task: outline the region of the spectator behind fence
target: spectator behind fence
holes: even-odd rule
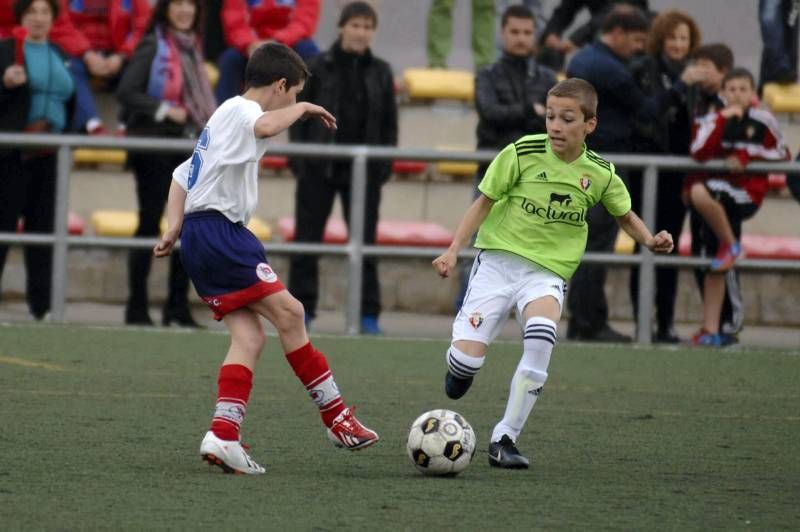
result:
[[[692,338],[693,345],[723,346],[723,338],[720,333],[720,317],[725,295],[725,275],[742,255],[741,238],[742,221],[753,216],[760,206],[768,188],[767,175],[746,173],[748,162],[756,160],[776,161],[787,160],[791,157],[779,129],[777,119],[766,110],[754,107],[752,103],[756,93],[755,80],[747,69],[735,68],[726,74],[722,84],[722,97],[726,105],[722,110],[712,112],[696,120],[691,145],[691,156],[700,161],[724,157],[731,172],[707,176],[695,175],[688,179],[684,188],[685,200],[705,221],[704,253],[715,254],[704,280],[703,293],[703,326]]]
[[[377,14],[367,2],[353,2],[343,8],[338,23],[339,37],[329,50],[312,59],[309,64],[311,75],[299,97],[303,100],[337,111],[338,130],[332,131],[317,121],[298,121],[290,129],[291,141],[344,144],[396,145],[398,136],[397,113],[392,73],[389,64],[373,55],[370,48],[374,39],[378,21]],[[348,224],[350,219],[351,178],[352,164],[350,160],[311,159],[292,159],[292,168],[297,176],[295,211],[295,241],[300,242],[320,242],[336,196],[340,197],[343,211]],[[304,304],[307,322],[315,318],[318,298],[318,260],[317,256],[293,255],[291,262],[289,290]],[[375,244],[382,185],[391,177],[391,161],[375,161],[369,162],[365,196],[364,243]],[[381,334],[378,319],[381,309],[376,258],[364,258],[363,265],[361,331],[367,334]]]
[[[643,49],[649,24],[639,9],[628,11],[613,10],[606,18],[600,40],[583,48],[574,55],[567,69],[567,76],[581,78],[593,85],[599,96],[597,129],[586,139],[590,150],[612,153],[629,151],[634,111],[643,106],[643,97],[626,67],[626,60]],[[574,274],[568,294],[567,305],[570,315],[567,338],[596,341],[630,341],[630,337],[612,329],[608,323],[608,306],[604,290],[606,275],[606,266],[582,264]],[[588,231],[587,252],[612,252],[618,229],[615,219],[603,207],[594,207],[587,214]],[[626,172],[618,170],[619,175],[626,181]]]
[[[60,49],[48,40],[48,34],[59,11],[57,0],[16,0],[13,6],[14,17],[28,33],[21,48],[14,38],[0,41],[0,71],[3,77],[0,93],[0,130],[13,132],[58,133],[68,128],[73,103],[74,83],[65,64],[66,56]],[[57,168],[55,151],[51,150],[26,151],[2,149],[0,153],[0,164],[3,174],[0,178],[0,232],[15,232],[19,216],[24,218],[25,231],[31,233],[53,233]],[[50,309],[52,266],[52,248],[48,246],[31,246],[24,249],[26,273],[26,296],[30,312],[37,321],[43,319]],[[0,245],[0,279],[4,267],[8,249],[8,245]]]
[[[630,68],[632,74],[642,92],[648,96],[665,94],[678,82],[688,62],[689,56],[700,44],[701,37],[699,28],[693,19],[683,11],[671,10],[659,14],[652,22],[647,44],[647,54],[634,58]],[[641,118],[635,122],[633,136],[633,151],[641,153],[660,153],[688,156],[692,121],[688,108],[687,92],[676,92],[673,97],[665,99],[656,116]],[[656,210],[656,226],[661,227],[674,235],[680,235],[687,208],[680,197],[685,171],[661,170],[659,174]],[[657,343],[676,343],[681,341],[674,330],[674,310],[677,291],[678,269],[673,267],[657,267],[656,272],[656,285],[655,300],[657,329],[654,338]],[[641,169],[631,170],[630,190],[634,207],[637,211],[641,209],[642,197]],[[630,277],[630,291],[635,315],[638,305],[638,268],[633,268]]]
[[[67,0],[58,0],[59,14],[56,18],[50,31],[48,39],[59,47],[70,58],[69,65],[71,70],[75,67],[74,63],[80,62],[86,58],[92,59],[89,50],[89,42],[82,32],[73,25],[69,15],[69,4]],[[74,122],[71,126],[71,129],[86,131],[87,123],[91,120],[92,133],[99,134],[106,132],[98,115],[89,83],[88,75],[77,78],[73,77],[78,106],[76,111],[80,111],[80,107],[88,108],[88,112],[74,112]],[[14,17],[12,6],[15,0],[0,0],[0,38],[9,38],[13,28],[17,21]]]
[[[798,63],[798,46],[799,36],[798,23],[800,16],[800,0],[759,0],[758,7],[758,13],[763,47],[761,57],[759,92],[763,85],[770,82],[787,83],[796,82],[798,77],[797,67]]]
[[[107,130],[100,117],[90,86],[90,77],[104,80],[107,85],[113,85],[119,80],[125,66],[146,29],[151,13],[150,0],[73,0],[68,3],[68,14],[73,25],[79,29],[78,44],[73,43],[75,60],[70,61],[70,69],[76,81],[76,109],[74,126],[76,130],[84,130],[91,134],[105,134]],[[67,48],[67,41],[74,39],[71,35],[53,35],[53,41]]]
[[[426,48],[429,68],[447,68],[447,62],[452,46],[452,31],[454,0],[432,0],[428,13],[427,26],[427,43]],[[476,71],[494,61],[495,55],[494,43],[495,25],[495,9],[494,0],[471,0],[472,12],[471,44],[473,55],[473,63]]]
[[[501,38],[503,45],[502,55],[498,61],[481,69],[476,76],[475,87],[476,108],[479,120],[476,133],[478,149],[489,149],[498,151],[525,135],[545,132],[545,104],[547,93],[556,83],[556,74],[549,68],[539,65],[534,57],[535,47],[535,21],[533,13],[524,5],[510,5],[504,12],[501,19]],[[461,287],[455,303],[456,310],[460,308],[466,288],[471,265],[467,263],[461,265]],[[475,176],[475,198],[478,193],[478,187],[490,163],[481,163]]]
[[[215,108],[215,101],[206,73],[198,29],[203,19],[202,2],[191,0],[157,0],[149,29],[136,50],[120,83],[118,95],[130,136],[194,137],[202,130]],[[159,233],[159,226],[171,181],[172,170],[187,158],[187,153],[142,152],[130,152],[129,160],[134,172],[139,206],[139,224],[135,235],[141,237],[156,237]],[[148,249],[132,250],[129,257],[129,296],[124,320],[129,324],[153,325],[148,310],[147,279],[150,271],[152,255]],[[187,295],[189,282],[178,254],[172,254],[170,265],[168,297],[163,310],[162,325],[168,325],[174,321],[180,326],[197,326],[189,311]]]
[[[688,105],[693,121],[703,116],[724,109],[726,105],[720,94],[724,77],[733,68],[734,60],[733,53],[727,45],[720,43],[710,43],[698,47],[691,55],[691,64],[701,72],[700,81],[688,90]],[[720,334],[723,345],[738,342],[737,334],[742,328],[744,315],[737,269],[725,275],[726,286],[725,297],[722,308]],[[700,215],[694,209],[689,209],[692,255],[707,255],[708,246],[705,241],[711,233]],[[706,273],[704,269],[695,269],[694,274],[699,290],[702,296]],[[717,252],[715,243],[712,252]]]
[[[225,40],[231,47],[221,54],[218,60],[220,76],[215,95],[219,103],[239,94],[242,89],[247,58],[261,45],[270,41],[282,43],[292,48],[306,61],[317,55],[319,50],[313,38],[319,20],[320,10],[319,0],[224,0],[221,15]]]
[[[554,10],[546,26],[540,36],[540,62],[556,70],[563,70],[565,57],[583,46],[591,43],[598,36],[604,19],[616,4],[628,4],[638,7],[644,12],[648,12],[649,6],[649,0],[562,0]],[[564,37],[564,33],[584,8],[589,10],[590,19],[574,31],[568,37]]]

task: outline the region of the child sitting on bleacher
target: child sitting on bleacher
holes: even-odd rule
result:
[[[745,173],[746,165],[753,160],[779,161],[789,159],[789,152],[784,142],[776,119],[767,111],[753,106],[755,91],[754,77],[747,69],[733,68],[723,79],[721,95],[726,107],[695,119],[690,153],[696,160],[703,161],[717,157],[724,157],[730,170],[730,174],[694,175],[687,178],[683,191],[684,201],[700,214],[713,234],[704,239],[706,250],[717,250],[703,285],[704,313],[703,328],[693,337],[693,344],[721,346],[722,340],[719,331],[720,314],[725,292],[725,279],[724,275],[742,255],[740,240],[742,220],[752,217],[760,206],[768,188],[767,175]]]

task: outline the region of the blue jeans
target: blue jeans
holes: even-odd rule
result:
[[[90,86],[90,75],[83,61],[79,58],[71,58],[69,62],[69,69],[72,75],[75,85],[75,109],[71,128],[76,131],[81,131],[85,128],[88,121],[93,118],[99,118],[99,114],[95,102]]]
[[[792,82],[797,80],[798,42],[798,14],[793,11],[793,0],[759,0],[759,20],[763,45],[760,74],[760,85],[769,82]]]
[[[241,93],[243,86],[245,69],[247,62],[247,58],[234,48],[227,48],[219,57],[217,62],[219,69],[219,80],[215,92],[215,96],[218,104],[222,103],[226,100]],[[294,44],[294,50],[306,61],[313,57],[319,53],[319,49],[312,39],[303,39]]]

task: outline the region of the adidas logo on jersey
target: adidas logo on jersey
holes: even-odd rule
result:
[[[545,171],[543,171],[541,172],[535,176],[535,179],[542,181],[547,181],[547,175]]]

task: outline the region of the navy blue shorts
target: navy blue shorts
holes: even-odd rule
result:
[[[221,320],[225,314],[285,289],[277,275],[268,264],[263,246],[253,233],[241,224],[233,223],[218,211],[203,211],[186,214],[181,235],[181,256],[184,267],[201,297],[212,310],[216,320]]]

